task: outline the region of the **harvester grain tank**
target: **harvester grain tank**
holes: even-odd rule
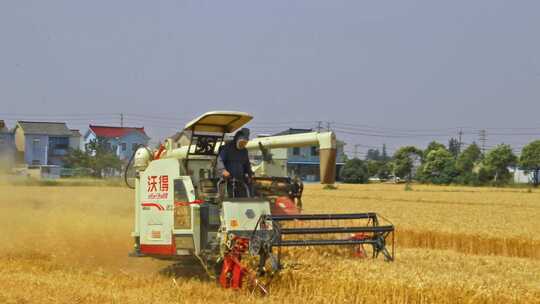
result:
[[[254,177],[251,185],[239,185],[248,188],[248,197],[235,197],[226,193],[226,180],[217,175],[216,164],[220,147],[224,144],[225,135],[233,133],[250,121],[252,116],[244,112],[216,111],[206,113],[186,124],[183,132],[189,136],[189,144],[179,145],[170,138],[156,151],[141,146],[134,154],[133,165],[136,171],[135,184],[135,217],[133,234],[135,246],[134,255],[174,260],[187,256],[196,256],[211,276],[214,271],[222,286],[239,288],[246,273],[256,281],[256,275],[275,273],[282,268],[281,247],[324,246],[346,245],[351,246],[368,246],[375,257],[382,254],[386,260],[394,260],[393,249],[388,250],[386,245],[388,236],[393,236],[393,225],[381,223],[382,219],[375,213],[325,214],[300,214],[296,202],[301,200],[301,181],[282,176],[269,176],[273,164],[267,154],[270,149],[309,146],[318,146],[320,150],[320,170],[322,183],[331,184],[335,183],[336,138],[333,132],[315,132],[300,134],[262,137],[250,140],[245,147],[249,150],[261,150],[265,156],[259,168],[254,168],[258,176]],[[259,260],[252,269],[242,262],[244,257],[252,257]]]

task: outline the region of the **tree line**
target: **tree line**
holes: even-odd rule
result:
[[[107,139],[99,137],[86,144],[84,151],[78,149],[70,150],[64,160],[65,168],[77,170],[81,170],[82,175],[89,175],[93,177],[99,178],[119,172],[121,169],[123,164],[116,154],[112,151]]]
[[[458,140],[452,137],[447,145],[434,141],[423,150],[414,146],[401,146],[390,158],[386,153],[386,148],[383,144],[382,152],[377,149],[369,149],[364,160],[356,158],[347,160],[341,172],[341,179],[347,183],[367,183],[372,178],[383,180],[396,179],[435,184],[489,185],[505,185],[513,182],[513,177],[508,168],[517,167],[532,175],[532,183],[537,187],[539,183],[540,163],[540,140],[533,141],[524,146],[519,157],[514,154],[510,145],[501,144],[484,153],[476,143],[471,144],[462,150]]]
[[[534,186],[538,186],[540,177],[540,140],[533,141],[524,146],[519,157],[514,154],[511,146],[504,144],[498,145],[484,154],[475,142],[463,149],[457,139],[451,138],[447,145],[434,141],[423,150],[414,146],[402,146],[392,156],[388,155],[385,144],[381,149],[368,149],[365,159],[353,158],[347,160],[340,174],[343,182],[348,183],[367,183],[371,177],[382,180],[396,179],[426,183],[437,184],[488,185],[502,185],[511,183],[514,179],[508,168],[516,166],[528,173],[532,173]],[[106,139],[98,138],[88,143],[85,150],[71,150],[65,158],[65,167],[73,169],[87,169],[92,176],[99,178],[121,170],[124,164],[110,148]]]

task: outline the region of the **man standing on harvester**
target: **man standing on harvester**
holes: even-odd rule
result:
[[[250,195],[251,187],[251,178],[253,175],[247,149],[245,148],[249,140],[249,129],[243,128],[234,135],[233,141],[227,143],[223,146],[220,149],[217,165],[218,172],[227,182],[227,192],[229,197],[246,197]]]

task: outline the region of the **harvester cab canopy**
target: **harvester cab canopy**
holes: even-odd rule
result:
[[[253,117],[249,114],[244,112],[228,111],[212,111],[204,114],[186,124],[184,130],[196,133],[202,132],[207,133],[220,133],[222,134],[234,132],[253,119]]]
[[[247,113],[243,112],[229,111],[212,111],[204,114],[186,124],[184,131],[191,134],[190,138],[190,142],[185,160],[186,168],[190,169],[188,163],[194,157],[216,157],[217,160],[219,145],[223,144],[225,134],[235,132],[251,120],[253,117]]]

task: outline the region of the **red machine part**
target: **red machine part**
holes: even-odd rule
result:
[[[161,156],[165,150],[165,146],[162,144],[161,143],[159,149],[155,152],[153,156],[154,160],[157,160],[161,158]]]
[[[366,258],[367,256],[367,254],[362,244],[359,244],[353,247],[353,256],[360,258]],[[353,233],[350,239],[355,240],[364,240],[368,238],[368,235],[365,233]]]
[[[294,202],[290,197],[286,196],[281,196],[276,198],[274,204],[271,205],[271,213],[277,215],[293,215],[300,214],[300,211],[296,206]]]
[[[240,263],[242,255],[248,250],[249,239],[240,237],[234,237],[233,240],[234,244],[230,251],[224,256],[224,259],[221,273],[219,279],[220,285],[224,288],[240,289],[242,286],[243,275],[247,273],[247,269]]]
[[[195,201],[187,202],[175,202],[175,207],[184,206],[195,205],[199,205],[204,203],[204,201],[202,200],[193,200]]]
[[[142,254],[158,256],[172,256],[176,254],[176,247],[175,240],[176,239],[172,238],[171,244],[156,245],[144,244],[140,244],[140,251]]]

